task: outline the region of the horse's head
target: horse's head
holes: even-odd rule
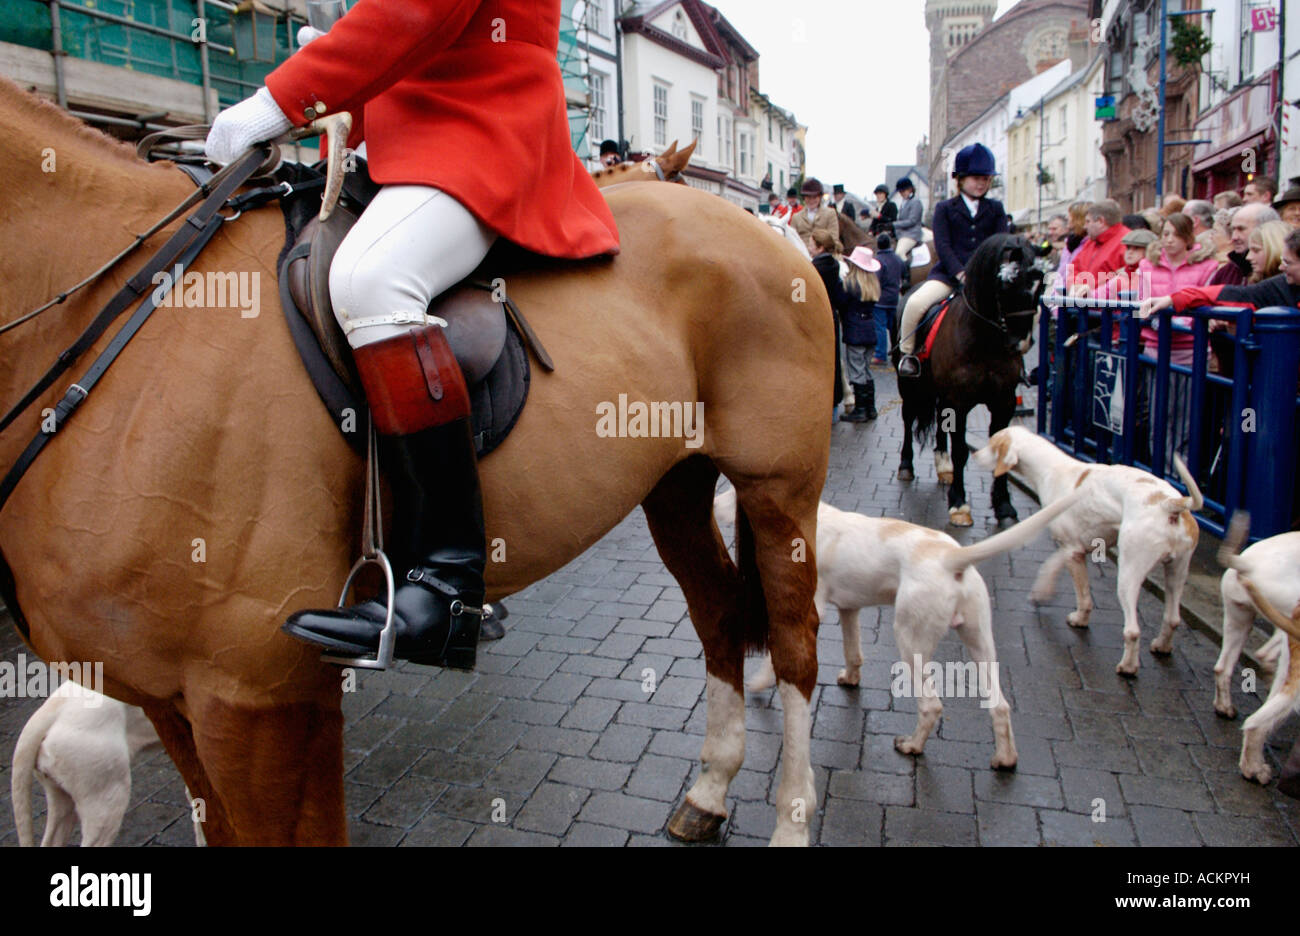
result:
[[[1006,333],[1009,343],[1018,343],[1028,336],[1044,285],[1047,269],[1039,251],[1025,237],[1000,233],[985,240],[975,251],[966,267],[965,295],[968,303],[980,318],[997,325]]]
[[[619,183],[637,181],[661,181],[685,183],[681,176],[699,141],[694,141],[682,150],[677,150],[677,140],[673,142],[665,151],[657,156],[637,162],[629,161],[593,171],[591,175],[597,186],[603,188]]]

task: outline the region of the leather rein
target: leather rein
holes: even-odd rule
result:
[[[1,334],[33,319],[106,274],[154,234],[197,203],[195,211],[104,306],[78,338],[58,355],[53,365],[0,420],[0,432],[9,426],[22,414],[103,335],[110,325],[137,300],[144,300],[83,376],[69,388],[54,408],[52,427],[43,420],[42,427],[0,482],[0,509],[44,446],[88,396],[94,386],[156,308],[164,293],[180,286],[180,278],[223,223],[238,216],[245,208],[288,194],[283,184],[234,196],[236,191],[264,168],[278,162],[278,148],[261,143],[216,173],[161,220],[136,237],[130,245],[93,273],[43,305],[0,328]],[[159,285],[154,278],[163,271],[176,278]],[[221,209],[231,209],[235,213],[223,216]]]

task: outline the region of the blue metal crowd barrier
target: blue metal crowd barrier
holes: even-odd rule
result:
[[[1224,307],[1193,309],[1178,315],[1192,319],[1190,328],[1172,322],[1172,310],[1161,310],[1146,322],[1133,316],[1138,304],[1129,300],[1070,299],[1058,296],[1044,300],[1038,326],[1038,346],[1051,352],[1039,357],[1037,431],[1082,460],[1139,466],[1186,490],[1172,470],[1172,453],[1181,453],[1205,497],[1205,507],[1196,517],[1203,527],[1220,536],[1235,509],[1250,511],[1252,541],[1290,530],[1300,508],[1297,382],[1300,377],[1300,309],[1275,307],[1257,311]],[[1171,341],[1180,334],[1192,337],[1192,360],[1189,366],[1171,363]],[[1154,358],[1142,353],[1142,327],[1154,328],[1158,341]],[[1224,357],[1216,373],[1209,370],[1211,330]]]

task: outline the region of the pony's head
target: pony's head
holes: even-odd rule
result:
[[[1000,324],[1011,339],[1022,340],[1028,335],[1047,273],[1038,249],[1021,235],[999,234],[988,238],[977,248],[966,267],[965,294],[967,301],[980,317]]]

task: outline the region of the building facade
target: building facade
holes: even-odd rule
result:
[[[1100,51],[1087,66],[1068,75],[1041,94],[1022,85],[1015,114],[1007,130],[1007,162],[1006,207],[1016,224],[1038,224],[1058,213],[1064,213],[1073,200],[1095,201],[1107,196],[1105,162],[1101,151],[1102,123],[1095,119],[1095,101],[1104,87],[1104,56]]]
[[[931,92],[930,179],[936,200],[952,195],[952,185],[944,172],[945,154],[950,148],[951,138],[1012,89],[1068,57],[1079,68],[1091,57],[1087,50],[1089,0],[1023,0],[998,19],[984,19],[989,4],[964,4],[954,0],[927,0],[926,13],[931,36]],[[977,19],[985,23],[980,29],[971,31]]]

